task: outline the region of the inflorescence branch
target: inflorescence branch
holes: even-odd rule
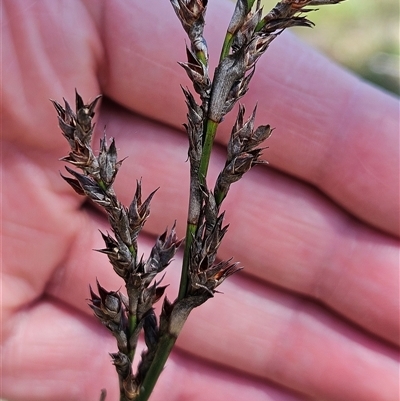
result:
[[[260,158],[263,149],[258,146],[272,134],[270,125],[254,126],[256,109],[245,119],[245,107],[240,104],[227,149],[226,162],[211,191],[207,183],[207,174],[211,151],[218,125],[247,91],[258,61],[273,40],[288,27],[299,26],[310,27],[314,25],[305,16],[315,6],[338,3],[344,0],[282,0],[268,13],[263,16],[260,0],[238,0],[224,40],[219,63],[211,80],[208,70],[208,47],[203,35],[208,0],[169,0],[190,40],[190,48],[186,48],[187,62],[179,63],[186,71],[200,100],[200,105],[188,89],[182,87],[187,107],[187,121],[184,125],[189,139],[190,183],[189,207],[180,287],[177,299],[171,303],[166,296],[158,319],[152,306],[163,297],[166,287],[158,276],[167,268],[182,242],[177,237],[174,225],[157,238],[148,258],[138,257],[138,236],[150,214],[150,204],[156,190],[151,193],[143,201],[140,180],[136,185],[136,192],[128,208],[117,199],[113,184],[123,160],[118,160],[116,146],[113,138],[108,145],[105,133],[100,141],[100,149],[97,155],[92,150],[93,120],[95,109],[101,97],[97,96],[91,103],[85,104],[76,91],[75,112],[64,99],[64,106],[52,100],[58,115],[59,126],[70,147],[69,155],[61,159],[82,172],[65,167],[70,176],[61,176],[80,195],[85,196],[104,210],[108,217],[112,233],[101,233],[105,247],[98,252],[106,254],[115,272],[125,283],[126,295],[120,291],[107,291],[97,282],[95,291],[90,287],[90,306],[94,314],[116,339],[118,352],[110,354],[119,377],[120,401],[144,401],[148,400],[176,340],[191,311],[214,296],[217,287],[228,277],[242,269],[230,260],[221,261],[217,259],[217,253],[228,226],[223,224],[224,214],[220,209],[232,183],[236,182],[255,165],[264,163]],[[139,335],[143,331],[146,348],[142,353],[140,362],[134,374],[132,366]],[[105,401],[106,391],[102,390],[100,400]]]

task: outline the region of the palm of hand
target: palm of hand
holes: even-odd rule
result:
[[[211,399],[296,400],[312,397],[329,400],[394,400],[397,389],[398,301],[398,227],[396,194],[395,101],[357,83],[316,54],[307,54],[322,66],[307,80],[313,64],[308,60],[293,71],[289,48],[302,45],[285,36],[276,48],[271,48],[270,64],[258,67],[259,81],[246,101],[250,106],[259,100],[259,116],[282,132],[271,139],[266,157],[275,169],[256,169],[233,189],[225,207],[231,227],[220,254],[223,259],[233,255],[247,270],[224,284],[224,292],[193,313],[154,395],[154,401],[169,393],[169,399]],[[69,2],[69,10],[58,13],[59,2],[31,3],[15,1],[5,3],[5,67],[3,118],[4,223],[3,228],[3,393],[12,400],[96,400],[101,387],[107,387],[112,400],[117,389],[116,376],[107,354],[114,351],[115,343],[93,318],[85,302],[89,285],[97,278],[110,290],[121,286],[104,257],[89,250],[103,247],[97,229],[108,230],[105,219],[75,196],[58,176],[59,159],[67,151],[47,97],[72,96],[75,85],[87,100],[101,92],[116,102],[104,101],[100,112],[98,128],[107,123],[109,135],[115,135],[121,158],[127,156],[116,184],[123,201],[128,202],[134,191],[134,179],[142,177],[145,189],[161,188],[153,203],[152,215],[141,243],[143,252],[153,243],[150,236],[160,232],[176,218],[184,227],[186,206],[186,148],[186,139],[179,128],[184,116],[184,103],[178,88],[184,74],[173,66],[182,56],[170,38],[181,37],[172,15],[164,30],[154,31],[139,22],[159,19],[163,3],[158,13],[136,4],[93,5],[89,2]],[[172,287],[177,284],[179,257],[167,277]],[[225,153],[217,149],[211,170],[216,175]],[[282,79],[291,73],[295,82],[282,88],[273,78]],[[300,104],[305,89],[317,92],[317,98]],[[229,122],[220,134],[220,142],[227,142]],[[281,94],[279,100],[265,99],[265,92]],[[176,381],[189,369],[191,381]],[[228,5],[220,3],[221,16]],[[142,37],[148,38],[145,48],[141,44]],[[378,137],[375,124],[381,123]],[[331,100],[324,95],[334,92]],[[333,82],[323,81],[329,75]]]

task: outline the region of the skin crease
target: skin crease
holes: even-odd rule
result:
[[[273,43],[258,66],[245,102],[248,115],[258,101],[257,123],[277,127],[263,154],[271,166],[254,169],[232,188],[224,206],[230,227],[219,256],[239,260],[246,270],[224,282],[221,293],[191,314],[151,400],[231,400],[278,401],[313,400],[392,401],[399,398],[399,285],[398,281],[399,253],[398,101],[345,72],[286,32]],[[184,59],[184,33],[168,1],[156,1],[156,7],[138,1],[7,0],[2,3],[2,62],[3,66],[2,125],[3,218],[2,239],[2,396],[10,401],[97,400],[103,386],[109,391],[108,400],[117,400],[117,378],[108,353],[116,350],[114,339],[96,322],[87,306],[88,284],[94,285],[96,277],[108,290],[117,290],[122,284],[103,256],[90,250],[104,247],[97,229],[109,230],[105,217],[85,206],[59,176],[62,164],[57,160],[69,152],[48,97],[61,101],[64,96],[73,105],[75,86],[87,102],[101,92],[106,97],[97,113],[96,150],[105,124],[109,138],[115,136],[120,159],[126,157],[115,185],[122,201],[128,204],[134,192],[135,180],[142,177],[144,195],[161,186],[152,203],[152,213],[139,244],[142,252],[148,254],[156,236],[177,219],[179,235],[184,233],[188,181],[187,140],[182,129],[186,111],[179,85],[190,85],[176,61]],[[233,5],[223,0],[209,4],[206,33],[214,66]],[[217,175],[224,161],[224,150],[235,115],[231,115],[221,127],[210,167],[210,183]],[[176,295],[181,255],[177,255],[165,279],[170,299]],[[318,12],[329,12],[328,6]]]

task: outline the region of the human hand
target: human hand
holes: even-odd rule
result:
[[[246,269],[223,283],[221,294],[192,312],[151,400],[301,400],[308,399],[393,401],[398,393],[399,304],[398,299],[399,226],[397,102],[344,72],[287,34],[275,41],[260,62],[245,102],[248,112],[258,102],[257,122],[277,127],[264,153],[271,166],[254,169],[232,188],[225,204],[227,220],[231,225],[220,251],[220,258],[235,257]],[[108,401],[117,399],[117,376],[107,353],[116,351],[115,342],[93,317],[87,304],[89,282],[93,285],[96,277],[108,290],[116,290],[122,285],[104,256],[90,250],[104,247],[98,229],[108,231],[106,219],[72,192],[58,174],[63,165],[57,160],[68,152],[48,97],[60,101],[64,95],[71,103],[75,86],[87,102],[101,92],[106,97],[99,111],[94,149],[106,123],[108,136],[115,136],[120,158],[128,156],[117,177],[116,188],[121,199],[128,204],[135,190],[135,179],[142,177],[145,194],[160,186],[152,204],[152,212],[139,245],[146,254],[159,234],[176,219],[183,237],[188,189],[187,140],[181,128],[186,112],[180,84],[189,84],[175,61],[184,59],[184,35],[168,1],[157,2],[157,9],[146,2],[124,1],[70,1],[66,2],[16,0],[4,2],[3,47],[3,225],[3,313],[2,318],[3,396],[11,401],[98,400],[100,388],[108,388]],[[207,35],[212,55],[216,60],[232,5],[222,1],[209,5]],[[179,255],[167,274],[170,298],[176,295],[180,261]],[[224,160],[223,146],[217,147],[210,169],[215,178]],[[229,117],[216,137],[219,144],[227,143],[234,116]]]

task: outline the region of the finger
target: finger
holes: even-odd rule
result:
[[[5,58],[8,62],[6,85],[3,98],[3,113],[5,132],[14,133],[7,138],[17,143],[51,149],[61,145],[61,139],[44,140],[54,131],[55,123],[51,116],[51,106],[33,109],[32,104],[45,104],[49,96],[59,99],[77,86],[86,98],[98,94],[100,84],[105,92],[122,104],[144,114],[176,126],[183,121],[185,112],[179,85],[183,81],[181,72],[175,68],[175,61],[184,57],[177,41],[182,33],[169,5],[162,3],[160,7],[147,9],[139,5],[118,1],[106,4],[102,10],[97,3],[88,3],[88,9],[76,0],[63,14],[64,23],[60,24],[60,13],[55,2],[32,3],[30,7],[26,7],[26,2],[6,2],[5,11]],[[361,219],[383,230],[398,235],[398,156],[396,142],[397,102],[358,82],[291,38],[286,36],[271,47],[268,61],[261,63],[248,99],[249,105],[259,101],[259,117],[262,122],[269,122],[288,135],[275,135],[270,144],[276,143],[267,156],[273,166],[302,178],[319,187],[336,201]],[[221,23],[213,23],[214,19],[228,18],[231,5],[222,1],[214,14],[210,13],[210,37],[222,37]],[[82,27],[77,36],[67,18],[71,18]],[[231,125],[226,125],[221,134],[221,139],[226,138]],[[210,40],[212,53],[217,54],[217,41]],[[74,62],[70,62],[69,54],[80,54]],[[308,101],[304,102],[302,96],[308,94]],[[149,19],[153,24],[140,23]],[[164,29],[153,30],[153,25]],[[101,38],[99,32],[107,32]],[[164,18],[170,13],[171,19]],[[11,23],[18,19],[19,24]]]
[[[3,382],[2,395],[10,399],[21,401],[48,401],[56,399],[60,401],[77,401],[98,400],[102,387],[107,389],[107,399],[112,400],[118,399],[119,392],[117,375],[107,352],[115,352],[116,346],[111,335],[105,330],[91,317],[87,317],[51,298],[43,298],[40,302],[20,312],[13,318],[14,334],[3,347]],[[298,401],[306,399],[290,391],[232,372],[211,365],[179,353],[173,353],[157,385],[152,397],[155,401],[168,399],[172,401],[195,400],[242,400],[244,395],[255,401]],[[190,387],[186,376],[190,370]]]
[[[391,237],[375,231],[355,220],[313,188],[286,176],[267,169],[258,169],[244,177],[242,181],[233,185],[224,207],[227,211],[226,218],[231,225],[220,251],[220,257],[228,259],[233,256],[246,267],[246,272],[264,280],[317,299],[366,329],[396,344],[399,338],[398,319],[399,314],[397,277],[398,271],[398,242]],[[188,167],[184,163],[186,156],[186,139],[177,132],[131,115],[105,103],[100,125],[113,121],[109,134],[117,136],[116,141],[122,157],[130,155],[121,169],[116,182],[117,191],[122,200],[128,205],[133,195],[135,178],[142,177],[145,190],[149,192],[162,185],[152,204],[152,215],[145,228],[154,234],[159,233],[176,218],[182,237],[186,220],[187,200]],[[219,152],[212,161],[209,173],[215,178],[223,164],[223,155]],[[158,140],[161,133],[162,141]]]
[[[349,399],[357,401],[366,400],[368,394],[378,401],[391,401],[397,392],[398,356],[396,350],[378,341],[376,337],[367,335],[350,323],[343,321],[320,306],[307,300],[275,289],[250,279],[241,274],[226,281],[221,289],[225,293],[217,295],[192,313],[176,345],[196,356],[264,380],[269,380],[318,399],[335,400]],[[48,287],[48,291],[69,304],[83,310],[87,289],[72,283],[94,282],[94,276],[98,277],[101,284],[112,290],[120,289],[121,283],[115,282],[115,275],[101,263],[93,264],[88,254],[84,270],[73,252],[70,259],[75,261],[75,266],[59,267],[65,270],[58,280]],[[180,258],[178,254],[164,281],[169,284],[167,296],[173,300],[178,288]],[[140,251],[148,255],[153,241],[141,241]],[[74,276],[70,275],[69,270],[74,271]],[[370,377],[375,377],[372,381],[366,380]]]
[[[59,169],[63,166],[57,161],[42,155],[39,166],[32,156],[36,151],[30,152],[6,142],[3,146],[2,162],[3,184],[7,189],[2,196],[2,209],[3,213],[2,232],[2,273],[4,274],[2,282],[2,334],[13,329],[10,325],[9,316],[24,305],[29,304],[38,298],[43,292],[48,281],[54,275],[54,270],[62,261],[69,249],[71,241],[76,237],[76,229],[81,226],[81,217],[77,210],[82,200],[75,197],[63,182],[59,174]],[[43,164],[47,164],[47,168],[43,168]]]
[[[274,167],[305,180],[318,187],[336,202],[362,220],[394,235],[399,235],[398,215],[399,211],[398,162],[398,103],[389,96],[372,89],[288,35],[284,35],[271,45],[264,60],[260,62],[245,103],[251,108],[258,102],[258,120],[276,127],[276,131],[270,142],[270,149],[265,156]],[[103,44],[109,57],[110,63],[103,81],[103,91],[120,104],[153,119],[177,126],[184,120],[185,108],[179,85],[188,83],[184,73],[175,66],[175,61],[185,59],[182,40],[184,34],[169,5],[163,2],[156,8],[149,8],[142,5],[116,1],[108,4],[102,14],[101,24],[106,26]],[[219,53],[219,45],[222,41],[224,22],[228,21],[233,5],[222,1],[209,10],[207,17],[208,25],[207,36],[211,54],[214,61]],[[226,143],[231,127],[232,117],[227,119],[228,123],[222,126],[220,140]],[[123,47],[114,45],[123,42]],[[154,30],[154,26],[163,28]]]
[[[73,92],[76,87],[87,102],[90,96],[94,97],[100,92],[96,69],[99,59],[104,60],[102,46],[91,17],[81,1],[57,2],[46,0],[40,2],[20,0],[4,2],[2,9],[3,14],[2,37],[2,57],[7,68],[3,68],[2,109],[2,121],[5,140],[13,143],[27,151],[41,149],[49,156],[49,152],[60,151],[60,147],[65,148],[65,140],[58,134],[57,118],[49,99],[51,98],[61,102],[63,97],[69,98],[71,105],[74,106]]]
[[[316,399],[333,400],[364,400],[370,397],[377,400],[394,400],[398,391],[398,351],[377,343],[375,339],[366,336],[314,304],[249,281],[237,277],[223,284],[224,295],[195,310],[181,336],[179,346],[193,353],[223,364],[229,361],[230,365],[258,376],[265,377],[301,392],[305,392]],[[369,377],[374,377],[373,383],[367,383]]]

